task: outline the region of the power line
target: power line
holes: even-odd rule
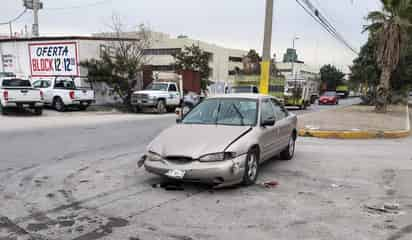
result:
[[[0,25],[7,25],[18,20],[20,18],[27,12],[27,9],[24,10],[24,11],[19,14],[19,15],[12,19],[6,22],[1,22]]]
[[[327,18],[325,18],[315,6],[308,0],[303,0],[304,3],[301,2],[301,0],[296,0],[297,3],[318,23],[322,26],[325,31],[331,35],[334,39],[338,41],[354,53],[358,55],[358,53],[344,38],[330,22]]]
[[[79,5],[65,7],[51,8],[44,8],[44,10],[70,10],[74,9],[85,8],[92,7],[109,3],[110,2],[112,2],[112,0],[102,0],[98,1],[91,3]]]

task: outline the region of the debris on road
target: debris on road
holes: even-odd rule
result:
[[[273,180],[274,181],[269,181],[257,184],[260,185],[266,188],[274,188],[278,186],[279,184],[278,182]]]
[[[400,205],[396,203],[385,203],[382,207],[366,205],[364,206],[367,210],[369,212],[383,214],[395,214],[399,215],[404,214],[403,212],[399,211],[400,209]]]
[[[162,188],[168,191],[183,191],[184,189],[182,183],[174,182],[164,182],[166,183],[162,183],[154,184],[151,186],[154,188]]]
[[[398,203],[385,203],[384,206],[385,209],[392,210],[399,210],[400,208],[400,204]]]

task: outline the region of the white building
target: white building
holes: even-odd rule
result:
[[[174,59],[172,55],[183,50],[185,46],[190,46],[195,45],[200,47],[203,51],[207,52],[211,55],[210,64],[211,71],[210,80],[216,82],[223,82],[228,81],[230,72],[236,68],[243,69],[243,62],[242,64],[243,57],[247,55],[248,51],[227,48],[203,41],[192,39],[186,36],[179,36],[175,38],[172,37],[168,34],[157,32],[150,32],[150,36],[152,40],[152,47],[145,52],[148,57],[148,64],[153,66],[153,70],[163,73],[166,72],[174,72],[172,64],[174,63]],[[139,38],[139,33],[135,32],[128,32],[126,33],[122,33],[122,36],[128,38]],[[113,33],[100,33],[98,34],[94,34],[94,36],[113,36]]]
[[[52,78],[55,76],[68,76],[78,78],[87,76],[87,69],[80,67],[80,62],[94,58],[97,59],[102,55],[102,51],[107,51],[117,39],[103,34],[96,34],[90,37],[82,36],[73,36],[51,37],[26,38],[0,39],[0,72],[13,72],[19,76],[35,79],[38,78]],[[148,59],[147,66],[151,64],[156,76],[165,77],[173,77],[174,70],[172,65],[174,61],[172,54],[182,50],[186,46],[197,45],[205,51],[211,54],[210,66],[211,70],[210,80],[218,82],[223,82],[228,80],[229,76],[229,72],[236,68],[243,69],[242,58],[248,53],[245,51],[225,48],[212,44],[201,41],[190,39],[186,37],[172,38],[168,34],[151,32],[152,40],[152,47],[144,51]],[[139,36],[135,33],[128,33],[123,36],[123,40],[135,40]],[[110,91],[103,89],[103,92]]]

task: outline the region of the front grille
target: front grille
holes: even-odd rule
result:
[[[133,94],[131,98],[131,100],[133,103],[137,103],[140,100],[146,100],[148,99],[148,95],[146,94]]]
[[[170,162],[177,163],[188,163],[193,161],[194,159],[190,157],[180,156],[169,156],[165,157],[166,160]]]

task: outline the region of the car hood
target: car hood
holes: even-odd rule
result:
[[[144,90],[140,91],[135,91],[134,94],[141,94],[154,95],[161,94],[165,94],[169,93],[167,91],[153,90]]]
[[[177,124],[177,125],[165,130],[152,141],[148,146],[148,150],[159,154],[163,156],[175,156],[188,157],[196,159],[206,154],[222,152],[234,141],[252,128],[249,126],[234,126],[212,125]]]

